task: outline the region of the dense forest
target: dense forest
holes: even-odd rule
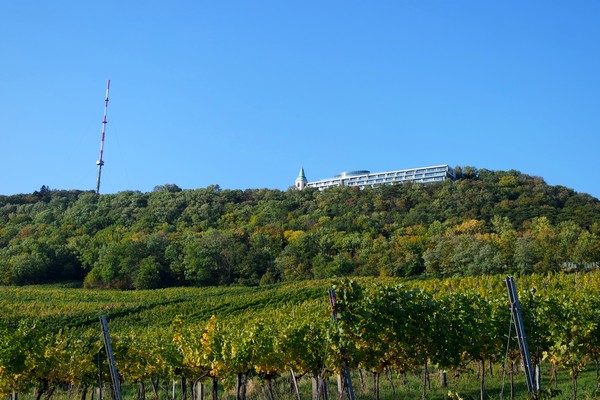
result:
[[[471,167],[456,167],[457,179],[433,184],[401,184],[361,190],[347,187],[331,188],[320,192],[313,189],[298,191],[292,188],[286,191],[266,189],[226,190],[215,185],[194,190],[182,190],[175,184],[158,186],[150,193],[132,191],[98,195],[91,191],[51,190],[45,186],[33,193],[0,197],[0,285],[20,285],[66,281],[81,282],[89,288],[145,289],[176,286],[250,285],[338,276],[424,276],[445,277],[502,273],[519,274],[556,271],[566,268],[597,268],[600,262],[600,200],[561,186],[549,186],[542,178],[529,176],[516,171],[493,171]]]

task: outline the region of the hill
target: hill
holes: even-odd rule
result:
[[[290,189],[286,191],[264,189],[222,190],[217,185],[194,190],[183,190],[172,184],[158,186],[150,194],[131,191],[102,195],[87,191],[41,190],[31,194],[0,196],[0,282],[6,286],[66,281],[75,281],[94,288],[147,289],[175,286],[251,285],[339,276],[448,276],[556,271],[564,267],[581,268],[597,267],[600,260],[600,200],[564,187],[547,185],[542,178],[529,176],[516,171],[494,171],[457,167],[457,180],[426,185],[406,184],[361,190],[346,187],[334,188],[323,191]]]

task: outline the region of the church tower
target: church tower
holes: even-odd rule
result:
[[[307,185],[308,181],[306,177],[302,166],[299,173],[299,174],[295,181],[295,185],[298,190],[303,190]]]

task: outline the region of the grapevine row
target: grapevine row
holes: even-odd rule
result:
[[[295,292],[290,285],[271,288],[271,301],[258,291],[226,295],[225,289],[218,289],[227,307],[219,308],[205,298],[197,303],[215,312],[212,317],[203,309],[193,310],[193,301],[176,290],[165,304],[154,297],[155,311],[166,311],[154,318],[168,319],[169,325],[148,324],[145,318],[152,310],[133,303],[130,317],[108,310],[117,367],[124,380],[141,386],[162,379],[206,380],[237,387],[238,398],[244,398],[248,380],[257,377],[270,389],[272,380],[292,370],[296,376],[310,377],[314,385],[314,397],[321,395],[323,378],[340,373],[344,365],[353,370],[369,371],[375,377],[389,370],[401,373],[426,370],[432,365],[440,369],[459,369],[468,364],[482,365],[489,360],[503,360],[510,313],[501,276],[477,278],[402,282],[387,280],[336,280],[338,322],[334,322],[324,288],[328,283],[309,284]],[[536,364],[545,361],[571,372],[575,391],[579,370],[600,356],[600,274],[550,275],[517,278],[532,358]],[[0,323],[0,397],[12,393],[25,393],[35,387],[40,391],[68,383],[88,388],[97,382],[98,359],[105,356],[97,324],[67,324],[61,329],[48,329],[43,320],[24,318],[17,324]],[[109,380],[108,367],[103,367],[104,380]],[[148,292],[140,295],[148,301],[153,296]],[[169,290],[156,293],[168,297]],[[513,350],[511,361],[519,361]],[[243,304],[251,305],[242,313]],[[283,297],[293,300],[286,303]]]

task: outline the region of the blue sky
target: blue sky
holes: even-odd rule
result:
[[[309,180],[325,179],[345,170],[367,169],[373,172],[443,164],[502,170],[514,169],[544,178],[551,185],[562,185],[600,198],[598,167],[600,137],[600,2],[594,1],[276,1],[4,1],[0,7],[0,117],[0,194],[30,193],[47,184],[51,189],[95,189],[106,80],[111,80],[101,193],[113,193],[125,190],[151,191],[156,185],[173,183],[187,190],[217,184],[224,188],[289,188],[303,165]]]

